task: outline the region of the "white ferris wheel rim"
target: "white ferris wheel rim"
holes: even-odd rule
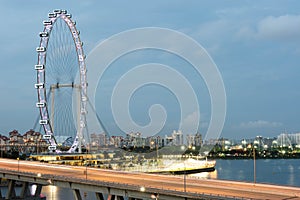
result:
[[[77,128],[77,133],[73,143],[68,152],[74,152],[81,143],[83,135],[83,130],[85,126],[86,120],[86,115],[87,87],[86,70],[85,57],[84,52],[82,47],[82,43],[79,36],[79,31],[77,30],[75,21],[71,21],[71,14],[68,14],[66,10],[57,9],[48,14],[49,19],[43,22],[44,27],[43,32],[40,33],[40,43],[36,50],[38,53],[38,63],[35,67],[37,74],[37,82],[35,85],[38,95],[38,101],[36,104],[39,109],[41,118],[39,123],[43,126],[45,133],[45,138],[50,142],[49,150],[56,150],[57,143],[55,139],[55,134],[51,126],[49,112],[47,104],[47,93],[45,85],[46,83],[46,69],[47,49],[49,41],[49,37],[53,28],[53,25],[56,23],[57,19],[61,19],[65,22],[69,29],[73,39],[75,45],[80,75],[80,101],[79,124]]]

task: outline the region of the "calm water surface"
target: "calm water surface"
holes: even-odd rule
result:
[[[281,185],[296,186],[300,186],[300,159],[257,159],[256,162],[256,182],[261,183],[267,183]],[[202,174],[196,174],[191,176],[200,176],[213,179],[229,180],[233,180],[249,182],[254,182],[254,160],[217,160],[216,171],[210,173]]]
[[[260,159],[256,161],[256,183],[267,183],[281,185],[295,186],[300,187],[300,159]],[[197,174],[189,175],[193,177],[213,179],[228,180],[233,180],[249,182],[253,182],[254,178],[254,169],[253,160],[217,160],[216,169],[214,172],[206,173],[206,172]],[[53,186],[43,187],[42,193],[47,196],[47,200],[61,200],[74,199],[72,191],[67,189],[60,188]],[[94,193],[86,192],[83,198],[87,200],[96,200]]]

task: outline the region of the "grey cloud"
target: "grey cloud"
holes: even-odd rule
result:
[[[282,126],[282,123],[278,122],[271,122],[263,120],[255,120],[257,121],[242,122],[240,125],[241,128],[267,128],[278,127]]]
[[[277,17],[273,16],[269,16],[264,18],[257,22],[255,28],[248,26],[243,26],[239,31],[237,34],[238,37],[243,38],[263,40],[268,40],[287,41],[291,41],[300,40],[300,31],[299,27],[300,23],[300,15],[283,15]]]

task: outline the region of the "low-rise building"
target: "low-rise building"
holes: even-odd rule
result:
[[[10,139],[7,137],[3,135],[0,135],[0,148],[1,152],[7,152],[9,149],[9,143]]]

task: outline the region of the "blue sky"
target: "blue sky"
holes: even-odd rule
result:
[[[132,1],[128,2],[112,1],[108,3],[103,1],[76,1],[68,2],[54,1],[48,2],[44,1],[28,0],[25,5],[22,1],[11,1],[1,1],[0,12],[1,19],[0,46],[1,63],[0,86],[1,92],[0,105],[0,133],[5,134],[14,129],[18,130],[22,133],[32,128],[37,117],[38,112],[34,105],[37,100],[36,92],[33,86],[35,82],[35,72],[33,68],[37,61],[37,56],[35,49],[39,43],[38,33],[43,29],[42,22],[53,9],[59,8],[68,10],[77,22],[77,27],[81,32],[81,39],[84,43],[84,49],[87,55],[98,43],[113,35],[133,28],[152,27],[166,28],[178,31],[194,39],[205,48],[217,66],[223,78],[227,99],[227,109],[225,125],[221,136],[231,138],[249,138],[257,135],[270,136],[276,136],[282,132],[299,132],[300,128],[299,118],[300,108],[299,104],[300,94],[299,89],[300,81],[298,77],[300,56],[300,2],[295,0],[283,1],[192,1]],[[142,125],[148,124],[149,119],[146,113],[152,104],[162,104],[169,114],[164,132],[168,133],[177,128],[178,120],[178,102],[174,97],[171,92],[155,85],[148,85],[135,93],[130,104],[133,119]],[[109,112],[109,102],[106,98],[112,90],[113,86],[121,75],[132,66],[145,63],[154,62],[166,63],[173,66],[180,65],[184,61],[161,52],[149,50],[128,55],[117,60],[114,65],[127,65],[118,71],[113,65],[106,73],[107,81],[97,88],[96,107],[99,112]],[[200,99],[201,115],[200,132],[205,132],[210,118],[209,95],[203,82],[199,81],[204,94],[196,94]],[[110,114],[104,115],[100,113],[104,122],[113,133],[118,131]],[[199,77],[195,77],[192,70],[187,68],[181,71],[192,82],[198,82]],[[104,100],[104,106],[97,101]]]

